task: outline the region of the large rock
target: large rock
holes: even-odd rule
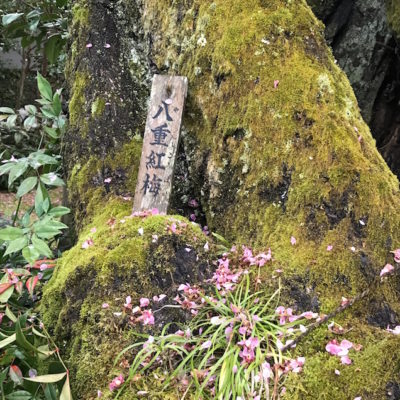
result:
[[[360,114],[356,99],[346,76],[336,64],[324,38],[323,28],[304,1],[279,0],[155,1],[76,1],[70,62],[68,67],[72,98],[70,105],[72,128],[66,138],[70,196],[78,229],[85,235],[89,234],[88,219],[107,221],[102,209],[108,193],[133,194],[141,141],[132,142],[126,130],[133,119],[138,130],[143,120],[147,77],[151,71],[186,75],[189,79],[189,95],[184,121],[183,145],[192,197],[200,198],[210,227],[233,241],[272,249],[276,267],[283,269],[284,297],[286,303],[327,313],[338,305],[342,296],[352,298],[373,284],[386,262],[394,262],[389,252],[400,245],[400,204],[399,183],[378,152],[368,128]],[[137,222],[131,222],[132,232],[126,237],[112,237],[112,251],[107,252],[108,242],[105,231],[99,238],[104,245],[98,254],[95,246],[83,254],[79,244],[64,256],[45,297],[44,308],[47,321],[59,337],[66,338],[69,357],[78,395],[85,399],[87,387],[103,381],[106,371],[96,375],[87,365],[109,365],[111,354],[100,350],[110,343],[107,328],[85,314],[96,301],[97,311],[109,292],[111,300],[116,294],[112,278],[116,267],[120,277],[128,264],[144,273],[122,285],[125,294],[133,292],[135,299],[152,291],[145,274],[152,266],[142,263],[147,252],[139,249],[143,239],[136,239]],[[349,383],[347,396],[382,400],[389,384],[396,384],[398,359],[393,350],[399,341],[385,331],[388,324],[392,327],[399,322],[399,280],[395,278],[388,284],[378,285],[368,298],[336,319],[347,329],[353,328],[348,338],[364,346],[351,367],[342,373],[340,382]],[[288,382],[288,398],[343,400],[343,391],[331,389],[340,386],[324,348],[331,335],[324,326],[303,343],[302,352],[310,362],[296,384]],[[97,334],[98,349],[91,348],[91,329]],[[107,53],[103,43],[109,41],[114,53]],[[85,286],[88,282],[101,288],[100,292]],[[74,294],[71,302],[61,300],[70,292]],[[94,279],[82,280],[81,269]],[[89,346],[79,346],[79,334]],[[291,235],[297,238],[297,246],[290,244]],[[103,182],[107,176],[113,177],[110,185]],[[136,106],[137,119],[129,111]],[[79,302],[86,304],[72,312]],[[63,315],[73,316],[63,323]],[[118,76],[118,68],[124,68],[124,73]],[[102,96],[109,96],[102,106]],[[381,367],[386,373],[376,374]],[[319,377],[326,378],[324,386]]]
[[[212,272],[207,260],[208,253],[204,248],[207,239],[199,228],[185,220],[168,216],[130,217],[130,204],[113,199],[82,232],[76,246],[64,254],[51,280],[45,290],[41,305],[44,322],[61,347],[63,358],[70,367],[74,398],[87,400],[97,398],[97,390],[102,390],[106,399],[111,395],[107,385],[119,372],[127,376],[128,371],[119,365],[112,367],[118,353],[137,339],[135,332],[150,333],[159,332],[167,322],[183,322],[188,315],[176,309],[164,309],[154,313],[155,325],[130,324],[129,313],[117,314],[123,311],[126,297],[131,295],[133,308],[138,305],[141,297],[152,298],[161,294],[168,295],[161,303],[151,303],[150,307],[154,310],[171,303],[179,284],[188,282],[193,283],[204,281]],[[91,237],[94,244],[85,249],[81,245]],[[176,223],[175,234],[169,228]],[[127,359],[131,361],[132,353],[128,352]],[[102,303],[107,303],[110,308],[104,308]],[[128,394],[127,399],[132,399],[132,393]]]

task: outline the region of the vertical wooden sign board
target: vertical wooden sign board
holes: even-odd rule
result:
[[[167,213],[171,191],[175,164],[180,134],[180,130],[184,104],[187,93],[187,77],[154,75],[153,80],[149,110],[146,125],[139,172],[135,194],[133,212],[156,208],[161,212]]]

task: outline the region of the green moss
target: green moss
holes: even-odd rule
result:
[[[361,351],[350,350],[351,365],[347,366],[341,364],[340,358],[329,355],[322,347],[318,353],[312,354],[309,348],[304,371],[299,375],[291,375],[285,383],[287,390],[287,397],[293,400],[305,399],[310,400],[342,400],[345,392],[345,398],[352,399],[358,397],[369,399],[386,399],[387,392],[386,387],[389,382],[396,382],[400,367],[400,356],[397,350],[400,343],[400,338],[378,329],[358,325],[354,332],[346,335],[347,339],[363,346]],[[316,337],[318,341],[326,344],[332,337],[328,338],[326,327]],[[340,375],[335,374],[335,370],[340,370]],[[303,345],[300,351],[305,350]]]
[[[132,330],[152,331],[138,326],[130,327],[127,313],[118,318],[112,313],[122,311],[126,296],[132,296],[132,304],[137,304],[140,297],[151,297],[164,293],[171,299],[180,283],[199,279],[199,265],[206,266],[204,244],[206,239],[199,228],[178,217],[152,216],[147,218],[131,217],[131,203],[111,198],[89,225],[82,231],[76,246],[64,254],[57,267],[53,277],[45,289],[41,306],[45,325],[51,329],[57,342],[62,343],[67,339],[67,344],[63,351],[63,356],[71,367],[72,383],[77,398],[84,399],[95,398],[98,388],[108,394],[107,383],[118,373],[128,373],[118,366],[113,367],[114,360],[119,351],[136,339]],[[159,312],[156,317],[156,325],[153,331],[161,328],[165,318],[174,318],[170,312]],[[171,234],[167,228],[174,222],[178,225],[179,234]],[[90,237],[93,241],[93,246],[83,250],[82,243]],[[110,305],[109,309],[101,308],[104,301]],[[184,251],[188,247],[192,248],[192,255]],[[132,361],[132,353],[128,353],[126,359]],[[158,241],[153,243],[153,235],[158,235]],[[138,232],[139,228],[144,230],[143,236]]]
[[[386,0],[387,5],[387,9],[388,19],[391,26],[397,36],[400,36],[400,4],[398,1],[394,0]]]
[[[94,118],[98,117],[102,115],[105,109],[105,101],[103,98],[97,97],[93,103],[92,102],[91,111],[92,117]]]
[[[82,27],[87,27],[89,24],[89,7],[88,9],[86,0],[82,0],[78,2],[72,7],[73,23],[74,25],[78,24]]]
[[[348,79],[336,64],[325,42],[322,22],[318,22],[305,1],[218,0],[214,1],[194,1],[184,12],[169,1],[151,1],[146,6],[147,29],[156,35],[155,27],[159,27],[159,40],[154,45],[154,57],[160,69],[167,67],[175,73],[188,76],[190,84],[190,104],[185,121],[185,127],[199,144],[197,154],[207,154],[206,180],[210,185],[201,202],[207,211],[207,224],[229,239],[262,248],[271,247],[276,261],[283,267],[288,278],[305,277],[311,287],[317,287],[318,298],[327,311],[342,294],[355,295],[368,285],[365,269],[374,276],[389,259],[389,252],[396,243],[400,243],[400,215],[394,210],[399,209],[398,182],[380,156],[367,126],[362,120]],[[393,299],[394,289],[388,288],[375,296]],[[293,234],[298,240],[297,246],[291,246],[290,238]],[[330,243],[335,247],[331,253],[325,250]],[[174,29],[179,18],[181,30]],[[398,303],[393,308],[400,312]],[[280,86],[273,87],[277,79]]]
[[[69,110],[70,116],[69,120],[71,127],[77,127],[79,124],[82,136],[86,136],[88,132],[88,125],[87,121],[82,118],[82,111],[86,106],[85,88],[86,88],[90,81],[89,77],[87,74],[80,72],[76,72],[74,76],[74,80],[71,97],[69,105]]]
[[[113,149],[103,160],[92,155],[84,164],[79,163],[75,165],[68,180],[68,190],[69,201],[75,211],[76,229],[79,232],[86,222],[98,212],[103,207],[105,199],[110,188],[128,198],[133,196],[135,191],[141,155],[142,139],[137,137],[120,148]],[[111,183],[107,184],[103,183],[105,178],[111,178]],[[120,179],[121,174],[125,176],[125,180]],[[79,200],[79,204],[75,203]]]

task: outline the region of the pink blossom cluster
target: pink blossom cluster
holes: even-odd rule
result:
[[[114,378],[109,384],[109,387],[110,391],[114,391],[116,389],[120,388],[124,382],[124,377],[121,373],[119,376]]]
[[[312,319],[316,319],[320,316],[319,315],[318,313],[314,313],[310,311],[307,311],[299,315],[294,315],[293,312],[292,308],[286,308],[282,306],[278,306],[275,312],[280,318],[280,325],[284,325],[288,323],[290,323],[303,318],[308,320]]]
[[[260,267],[264,266],[267,262],[272,260],[272,254],[271,249],[268,249],[267,253],[260,253],[257,255],[253,255],[252,251],[249,247],[243,246],[243,255],[242,260],[252,266],[255,265]]]
[[[344,339],[339,343],[336,339],[332,339],[325,347],[326,351],[332,355],[340,357],[341,361],[342,364],[347,365],[351,365],[352,361],[348,355],[350,349],[360,350],[361,346],[353,344],[353,343],[345,339]]]
[[[230,261],[225,253],[222,258],[218,260],[218,267],[214,273],[210,281],[215,284],[216,288],[220,291],[221,290],[225,290],[232,291],[235,287],[239,279],[242,274],[242,271],[233,272],[229,267]]]
[[[178,293],[174,300],[180,305],[182,309],[186,310],[190,310],[193,315],[198,315],[198,309],[200,308],[204,301],[202,297],[202,292],[199,288],[195,286],[190,286],[192,285],[188,284],[181,284],[178,288]]]
[[[158,209],[157,208],[153,208],[153,209],[146,210],[134,212],[131,215],[131,217],[139,217],[144,218],[155,215],[166,215],[161,213],[160,213]]]
[[[133,307],[132,302],[131,296],[127,296],[125,302],[124,307],[125,311],[131,311],[130,322],[134,324],[139,322],[145,325],[154,325],[155,322],[153,312],[151,309],[146,309],[150,304],[150,299],[146,298],[140,298],[140,305]],[[153,297],[153,302],[157,303],[163,300],[166,296],[165,294],[161,294],[161,295]],[[108,304],[106,302],[102,307],[104,308],[108,308]],[[107,307],[103,306],[106,304]]]
[[[245,340],[240,341],[237,343],[241,348],[239,355],[241,357],[242,361],[241,360],[241,365],[250,365],[255,359],[255,349],[259,346],[260,342],[258,338],[256,337],[252,337]]]
[[[381,271],[380,273],[380,277],[382,277],[392,272],[395,268],[392,264],[388,263],[387,263]],[[394,255],[394,260],[396,263],[400,263],[400,249],[396,249],[396,250],[390,252]]]

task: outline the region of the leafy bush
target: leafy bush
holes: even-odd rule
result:
[[[59,141],[66,128],[66,119],[61,110],[60,91],[54,93],[48,81],[38,73],[37,81],[41,98],[37,101],[41,107],[26,105],[23,112],[16,113],[12,108],[0,107],[0,120],[9,127],[17,127],[28,135],[32,129],[39,129],[40,139],[37,148],[25,156],[17,158],[13,154],[10,159],[3,160],[0,169],[0,176],[6,176],[9,190],[15,190],[19,202],[11,225],[0,229],[0,263],[3,269],[0,275],[0,347],[2,354],[0,361],[0,391],[3,399],[28,399],[64,400],[71,399],[68,371],[59,354],[58,348],[52,341],[43,325],[33,311],[35,300],[39,297],[42,284],[50,278],[55,264],[53,260],[45,259],[53,256],[52,244],[67,226],[59,221],[60,217],[68,213],[69,209],[61,206],[55,207],[51,204],[48,188],[65,185],[59,174],[60,166],[60,157],[51,151]],[[22,197],[36,189],[34,205],[20,216],[19,211]],[[39,368],[45,375],[38,375]]]

